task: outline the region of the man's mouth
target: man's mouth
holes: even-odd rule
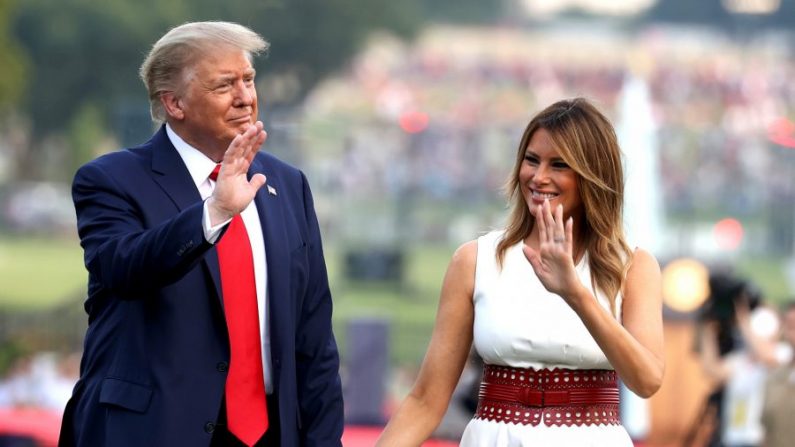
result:
[[[250,122],[251,118],[251,115],[247,115],[243,116],[235,118],[229,120],[230,122],[241,123],[246,122]]]

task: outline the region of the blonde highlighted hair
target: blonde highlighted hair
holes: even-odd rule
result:
[[[192,66],[207,52],[220,46],[227,46],[243,50],[250,60],[255,55],[268,49],[269,44],[260,35],[244,26],[232,22],[209,21],[185,23],[170,30],[155,43],[139,69],[139,74],[147,89],[150,102],[150,112],[154,122],[163,122],[167,117],[160,99],[161,94],[168,92],[180,92],[183,87]]]
[[[622,287],[631,251],[625,240],[623,230],[623,174],[620,149],[613,126],[601,112],[583,97],[556,102],[539,113],[529,122],[520,141],[513,170],[505,188],[511,209],[503,238],[498,244],[496,253],[497,261],[501,266],[507,249],[528,237],[532,231],[535,221],[520,190],[519,174],[528,144],[536,131],[543,128],[547,131],[560,156],[576,174],[577,185],[582,199],[584,209],[579,222],[575,222],[576,239],[587,252],[592,279],[596,288],[602,291],[609,300],[614,311],[616,297]]]

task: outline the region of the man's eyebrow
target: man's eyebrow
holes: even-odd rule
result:
[[[237,78],[237,74],[230,72],[225,72],[227,73],[222,73],[212,79],[215,81],[224,81]],[[242,73],[243,77],[253,76],[256,75],[256,70],[252,69],[251,70],[247,70]]]

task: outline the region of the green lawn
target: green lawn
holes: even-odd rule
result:
[[[444,247],[424,247],[413,251],[407,256],[406,277],[402,283],[356,283],[345,279],[341,264],[343,251],[329,245],[326,255],[335,306],[334,323],[341,351],[345,352],[346,332],[349,322],[362,318],[377,318],[387,320],[390,326],[391,356],[396,362],[418,363],[421,359],[430,336],[443,275],[452,250]],[[70,300],[81,301],[85,292],[87,274],[82,263],[82,250],[75,239],[47,239],[0,236],[0,314],[11,314],[17,311],[31,311],[49,309]]]
[[[396,365],[417,365],[421,361],[429,340],[436,313],[441,285],[446,268],[454,248],[443,245],[414,245],[406,247],[405,278],[399,283],[370,283],[346,279],[343,269],[344,248],[327,243],[326,254],[334,303],[334,325],[340,348],[344,355],[346,349],[348,324],[358,319],[379,319],[389,323],[390,345],[390,357]],[[86,279],[86,272],[82,264],[82,252],[76,240],[0,237],[0,314],[23,310],[47,309],[70,300],[82,301]],[[739,273],[759,284],[770,301],[780,302],[791,295],[784,276],[782,259],[745,259],[736,267]]]
[[[410,249],[406,259],[405,279],[401,284],[387,283],[371,283],[351,282],[345,279],[342,270],[343,252],[334,248],[327,248],[326,255],[335,308],[334,313],[335,332],[341,351],[345,353],[347,338],[346,333],[348,324],[357,319],[377,319],[385,321],[389,324],[390,345],[390,356],[395,364],[419,364],[429,341],[436,313],[443,276],[454,249],[442,246],[424,246]]]
[[[0,236],[0,309],[28,309],[48,308],[84,293],[87,279],[87,273],[83,265],[81,249],[77,240],[69,238],[59,239],[49,239]]]
[[[738,274],[752,281],[761,288],[764,295],[763,299],[775,304],[779,304],[795,297],[795,291],[790,290],[784,271],[785,259],[769,258],[757,258],[755,259],[744,259],[738,262],[737,269]]]

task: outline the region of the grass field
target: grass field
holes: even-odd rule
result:
[[[421,361],[429,340],[436,312],[441,285],[446,267],[455,248],[442,245],[417,245],[404,247],[406,251],[404,280],[397,282],[372,282],[352,281],[346,278],[343,262],[345,249],[328,243],[326,253],[331,286],[334,299],[334,326],[343,356],[346,349],[348,324],[358,319],[376,319],[389,325],[390,356],[394,364],[417,365]],[[82,263],[82,252],[76,240],[0,237],[0,314],[49,308],[73,299],[78,307],[85,291],[86,273]],[[769,300],[779,302],[791,295],[782,269],[783,259],[744,259],[737,267],[738,272],[759,284]]]
[[[332,248],[326,250],[330,281],[335,304],[334,319],[335,331],[341,350],[345,351],[347,339],[347,324],[357,319],[376,319],[384,321],[389,325],[390,345],[390,356],[394,363],[417,365],[421,361],[429,340],[436,312],[443,277],[454,248],[435,246],[424,246],[410,250],[406,258],[405,278],[400,284],[390,283],[373,283],[351,282],[345,278],[342,269],[343,251]]]
[[[452,250],[444,247],[425,247],[407,254],[405,280],[399,283],[352,282],[345,279],[342,264],[343,251],[330,246],[325,249],[332,291],[335,300],[334,325],[341,350],[345,351],[347,324],[357,319],[382,319],[390,325],[391,358],[398,363],[419,363],[429,339],[435,314],[441,282]],[[82,251],[75,239],[56,239],[26,238],[5,236],[0,238],[0,315],[23,311],[45,310],[72,300],[78,307],[84,295],[87,274],[82,262]]]
[[[82,293],[85,289],[87,274],[82,262],[82,250],[75,239],[52,239],[0,236],[0,310],[9,310],[18,309],[25,310],[49,308]]]

